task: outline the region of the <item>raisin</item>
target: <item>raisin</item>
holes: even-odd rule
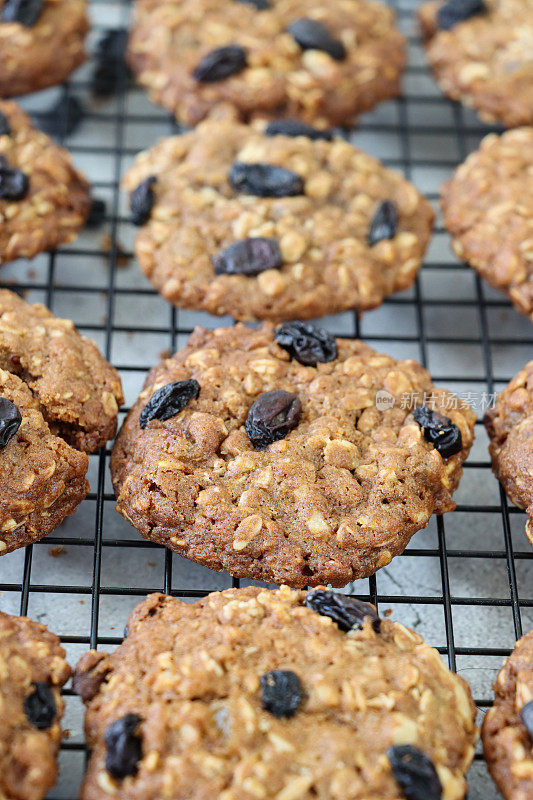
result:
[[[286,670],[274,670],[264,674],[260,679],[262,694],[263,707],[269,712],[278,718],[285,717],[290,717],[294,715],[302,699],[302,688],[301,683],[298,677],[294,672]]]
[[[320,50],[329,54],[333,59],[341,61],[346,57],[346,51],[344,46],[341,41],[333,37],[327,28],[321,23],[315,20],[307,18],[300,18],[288,26],[288,31],[297,43],[303,50],[312,49]]]
[[[533,701],[530,701],[523,706],[520,713],[521,718],[523,723],[527,729],[530,737],[533,743]]]
[[[125,60],[125,55],[128,39],[128,32],[123,29],[109,29],[100,40],[96,48],[96,64],[90,82],[92,93],[97,96],[104,97],[110,96],[121,90],[120,82],[117,77],[121,75],[129,77],[130,71]]]
[[[328,129],[322,130],[314,127],[298,120],[288,119],[272,120],[267,126],[265,130],[265,135],[270,136],[283,135],[291,137],[297,137],[302,136],[314,140],[321,140],[331,141],[333,137],[332,131]]]
[[[0,111],[0,136],[7,135],[8,137],[11,133],[11,129],[8,118]]]
[[[401,788],[407,800],[441,800],[442,794],[442,786],[435,768],[432,762],[427,755],[417,748],[411,745],[397,745],[389,748],[387,754],[394,777]]]
[[[279,198],[304,194],[304,182],[296,173],[282,167],[274,166],[264,163],[254,163],[234,162],[230,172],[229,179],[231,185],[234,190],[241,193],[262,197],[272,197]]]
[[[80,100],[73,96],[62,96],[59,100],[40,116],[39,128],[54,138],[59,139],[69,136],[75,132],[79,127],[85,116],[85,110]]]
[[[369,618],[375,631],[380,632],[381,620],[373,606],[350,596],[329,590],[316,590],[306,595],[305,606],[322,615],[330,617],[338,626],[341,630],[347,632],[353,629],[361,629],[365,618]]]
[[[450,0],[440,7],[437,13],[437,25],[440,30],[449,30],[459,23],[464,21],[472,17],[486,12],[487,8],[483,0]]]
[[[378,207],[371,221],[368,237],[369,244],[372,246],[383,240],[392,239],[396,234],[398,223],[398,212],[395,203],[391,201],[382,201]]]
[[[266,10],[270,8],[270,4],[269,0],[236,0],[239,2],[254,6],[258,10]]]
[[[103,200],[96,198],[92,198],[91,205],[86,222],[85,227],[89,229],[95,229],[101,227],[105,219],[107,209],[106,208],[106,204]]]
[[[156,391],[150,398],[148,402],[142,411],[139,420],[140,426],[143,430],[149,421],[155,419],[164,421],[180,413],[190,401],[198,397],[200,389],[199,383],[193,379],[188,379],[167,384]]]
[[[38,682],[33,683],[34,691],[24,700],[24,709],[27,717],[31,724],[40,730],[44,730],[50,728],[53,722],[57,712],[55,700],[53,693],[48,683]]]
[[[233,274],[249,276],[255,276],[266,270],[280,268],[283,262],[279,245],[275,239],[260,237],[248,238],[238,241],[216,255],[213,259],[215,274]]]
[[[245,425],[246,432],[255,449],[264,449],[270,444],[284,438],[289,432],[298,425],[301,413],[301,403],[297,395],[281,390],[274,390],[262,394],[252,405],[248,413]]]
[[[120,779],[136,774],[138,763],[142,756],[142,741],[135,731],[141,721],[140,717],[134,713],[129,713],[108,726],[103,737],[107,748],[106,769],[113,778]]]
[[[15,200],[20,200],[27,196],[29,189],[29,180],[26,174],[16,168],[11,168],[4,157],[0,155],[0,199]]]
[[[5,23],[16,22],[26,27],[31,27],[38,21],[43,9],[43,0],[6,0],[2,9],[1,22]]]
[[[6,398],[0,396],[0,449],[5,448],[8,443],[18,430],[22,421],[22,417],[20,412],[16,405]]]
[[[96,46],[96,53],[99,59],[109,60],[114,62],[122,60],[125,54],[128,41],[128,31],[123,28],[106,29],[106,31]]]
[[[334,360],[338,355],[337,345],[334,337],[325,329],[311,324],[297,321],[283,323],[275,332],[275,337],[278,344],[300,363],[304,365],[316,367],[317,363],[325,363]]]
[[[240,45],[229,45],[212,50],[207,54],[197,66],[193,72],[193,76],[195,80],[201,83],[209,83],[221,81],[235,74],[239,73],[246,68],[247,62],[246,51]]]
[[[450,418],[438,412],[432,410],[423,404],[414,409],[413,414],[415,420],[423,430],[425,440],[433,445],[443,458],[448,458],[460,452],[462,448],[462,439],[461,432],[458,426],[454,424]]]
[[[156,176],[149,176],[131,193],[130,198],[131,222],[137,226],[142,226],[149,220],[153,206],[155,202],[155,195],[152,187],[157,181]]]

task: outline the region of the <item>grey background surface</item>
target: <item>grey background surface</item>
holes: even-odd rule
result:
[[[146,371],[167,350],[181,346],[193,325],[230,325],[230,319],[174,310],[152,290],[132,257],[125,266],[114,267],[114,256],[102,247],[102,232],[130,253],[135,232],[126,219],[125,198],[117,192],[117,181],[137,151],[176,131],[165,111],[150,104],[143,91],[133,87],[124,95],[104,101],[92,99],[86,86],[91,64],[79,69],[67,88],[57,88],[23,99],[23,106],[34,113],[47,109],[63,92],[78,96],[85,104],[89,115],[78,131],[65,140],[77,163],[93,181],[95,195],[107,199],[110,217],[102,231],[83,233],[76,242],[56,253],[2,267],[1,283],[21,289],[29,300],[47,302],[56,315],[72,318],[82,331],[93,337],[121,372],[128,406],[135,400]],[[414,537],[406,553],[378,573],[375,583],[381,611],[391,607],[395,619],[415,628],[444,654],[471,685],[482,715],[491,697],[491,686],[504,654],[512,648],[518,632],[533,628],[533,552],[524,535],[525,515],[507,504],[502,509],[500,489],[489,468],[485,430],[478,422],[476,442],[456,497],[458,508]],[[61,635],[73,665],[91,641],[111,650],[120,639],[129,611],[151,590],[168,588],[170,577],[172,590],[206,591],[231,586],[231,578],[190,563],[144,541],[115,511],[108,473],[108,452],[90,458],[91,497],[52,536],[27,551],[19,551],[0,559],[0,609],[14,614],[23,610]],[[375,349],[425,362],[437,383],[468,396],[482,414],[481,399],[512,377],[533,354],[531,323],[452,256],[440,219],[416,286],[363,317],[357,331],[355,314],[345,313],[322,321],[336,335],[362,335]],[[435,202],[440,185],[466,153],[476,148],[487,129],[474,114],[444,101],[427,70],[416,32],[413,0],[398,0],[399,23],[411,42],[403,99],[384,104],[363,119],[350,135],[352,142],[405,173]],[[60,759],[61,776],[51,798],[76,798],[84,764],[81,703],[69,693],[65,726],[70,732]],[[91,12],[95,26],[90,38],[92,48],[105,28],[127,25],[131,3],[92,1]],[[481,760],[476,761],[471,772],[470,800],[495,800],[498,795]],[[369,594],[369,580],[354,583],[355,592]],[[60,543],[65,551],[55,558],[49,552]]]

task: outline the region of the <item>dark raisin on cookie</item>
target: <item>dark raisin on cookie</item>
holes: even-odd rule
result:
[[[300,18],[288,26],[288,31],[293,37],[296,42],[303,50],[310,49],[314,49],[326,52],[335,60],[343,60],[346,56],[346,51],[344,46],[341,41],[332,36],[332,35],[325,25],[315,20],[307,18]]]
[[[294,172],[285,168],[264,163],[246,163],[236,161],[232,166],[229,176],[229,180],[232,187],[236,192],[261,197],[271,197],[278,198],[301,195],[304,191],[304,183],[300,176]]]
[[[443,458],[448,458],[460,452],[462,448],[462,439],[461,432],[458,426],[454,424],[450,418],[438,412],[431,410],[425,405],[420,405],[414,409],[413,414],[414,419],[423,430],[425,440],[433,445]]]
[[[28,193],[29,189],[29,177],[19,169],[10,167],[5,157],[0,155],[0,199],[15,200],[15,201],[24,199]]]
[[[137,226],[142,226],[149,220],[153,206],[155,202],[155,195],[153,190],[153,186],[157,180],[155,176],[149,176],[133,190],[130,196],[130,200],[131,222]]]
[[[121,74],[129,77],[130,71],[125,60],[125,56],[128,39],[128,32],[124,29],[109,29],[100,40],[96,48],[96,63],[90,82],[92,93],[99,97],[108,97],[119,91],[121,87],[118,79]]]
[[[144,429],[149,421],[156,419],[162,421],[167,420],[181,412],[191,400],[198,397],[200,390],[200,385],[195,379],[189,379],[188,380],[178,381],[165,385],[156,391],[151,397],[141,413],[139,420],[140,427]]]
[[[105,201],[98,198],[92,198],[91,205],[86,222],[85,227],[89,229],[98,229],[104,222],[107,210]]]
[[[260,679],[262,694],[263,707],[270,713],[279,718],[284,717],[290,717],[294,715],[302,699],[302,688],[300,680],[294,672],[287,670],[273,670],[264,674]]]
[[[297,137],[302,136],[314,140],[320,140],[331,141],[333,138],[333,132],[329,129],[321,130],[298,120],[290,119],[272,120],[265,128],[265,135],[270,136],[283,135],[291,137]]]
[[[43,9],[43,0],[5,0],[2,11],[1,18],[1,22],[6,23],[18,23],[26,27],[31,27],[38,21]]]
[[[270,4],[269,0],[236,0],[239,2],[251,5],[258,10],[266,10],[270,8]]]
[[[238,45],[229,45],[212,50],[205,56],[193,71],[193,76],[195,80],[201,83],[206,83],[217,82],[239,73],[247,67],[247,58],[245,49]]]
[[[342,631],[347,632],[354,629],[361,629],[365,618],[369,618],[375,631],[379,632],[381,624],[381,619],[372,605],[350,596],[329,590],[316,590],[311,592],[306,596],[305,605],[312,610],[321,615],[329,617],[335,622]]]
[[[286,437],[288,433],[298,425],[301,413],[301,403],[297,395],[281,390],[274,390],[262,394],[252,405],[248,413],[245,425],[246,432],[255,449],[264,449],[270,444]]]
[[[523,706],[520,713],[521,718],[523,723],[528,731],[530,738],[533,743],[533,701],[530,701]]]
[[[0,136],[7,135],[8,137],[11,133],[11,129],[8,118],[0,111]]]
[[[400,786],[404,795],[407,800],[442,800],[442,786],[436,770],[432,762],[426,754],[419,749],[411,745],[395,745],[388,749],[387,754],[395,780]]]
[[[50,728],[56,716],[57,712],[55,700],[53,693],[49,685],[43,682],[37,682],[33,684],[33,692],[24,700],[24,707],[25,713],[30,723],[39,730],[45,730]]]
[[[0,396],[0,449],[5,448],[8,443],[18,430],[22,421],[22,417],[20,412],[16,405],[6,398]]]
[[[395,236],[398,225],[398,212],[395,203],[387,200],[380,203],[371,221],[368,237],[369,244],[372,246],[383,240],[391,239]]]
[[[129,713],[108,726],[103,737],[107,748],[106,763],[106,769],[113,778],[120,779],[136,774],[142,755],[142,744],[141,739],[135,732],[141,721],[140,717],[134,713]]]
[[[437,25],[440,30],[449,30],[459,23],[469,19],[472,17],[486,12],[487,8],[483,0],[450,0],[440,7],[437,13]]]
[[[233,244],[213,257],[214,270],[217,275],[227,274],[234,275],[256,276],[262,272],[271,269],[279,269],[282,265],[283,261],[279,245],[275,239],[260,237],[243,239]]]
[[[338,352],[337,345],[334,337],[325,329],[312,324],[299,321],[284,322],[275,332],[276,342],[302,365],[315,367],[319,363],[326,363],[336,359]]]
[[[62,95],[49,109],[40,116],[39,128],[54,138],[59,139],[69,136],[77,130],[85,116],[85,110],[83,105],[77,97]]]

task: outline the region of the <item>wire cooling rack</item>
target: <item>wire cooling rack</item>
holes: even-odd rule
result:
[[[492,680],[519,635],[533,627],[533,552],[524,535],[525,516],[509,503],[491,472],[482,420],[484,405],[532,356],[533,330],[529,321],[516,313],[509,303],[451,255],[448,238],[438,219],[432,244],[415,286],[359,319],[353,312],[330,317],[323,322],[334,334],[364,338],[371,346],[397,357],[413,357],[429,368],[435,382],[458,393],[478,409],[477,438],[456,497],[457,510],[431,520],[429,527],[415,536],[404,554],[372,578],[354,583],[351,591],[384,609],[391,608],[396,619],[418,630],[471,685],[481,715],[490,703]],[[22,100],[37,121],[59,97],[80,99],[87,110],[83,125],[63,140],[92,182],[94,195],[107,200],[107,218],[101,231],[84,231],[75,243],[56,252],[2,267],[2,283],[32,301],[44,301],[56,315],[72,318],[80,330],[93,338],[122,375],[128,406],[135,400],[146,372],[165,353],[180,348],[196,323],[211,327],[231,324],[231,319],[172,309],[148,284],[132,257],[134,233],[117,183],[137,152],[179,129],[164,110],[151,105],[143,91],[129,83],[125,69],[117,64],[115,96],[99,101],[90,95],[91,61],[65,85]],[[90,458],[91,493],[77,512],[44,541],[0,559],[0,609],[46,622],[61,637],[72,665],[90,647],[111,650],[120,643],[128,613],[149,591],[163,591],[189,600],[238,583],[225,574],[212,572],[143,540],[115,511],[108,470],[110,447]],[[427,69],[414,22],[415,0],[391,0],[410,45],[410,60],[404,83],[404,96],[364,116],[348,138],[393,168],[401,171],[436,203],[439,185],[490,130],[474,114],[442,98]],[[60,780],[50,796],[57,800],[76,799],[85,764],[81,702],[67,688],[66,737],[60,756]],[[126,0],[91,0],[91,51],[108,28],[127,28],[132,5]],[[498,796],[479,753],[470,774],[470,800],[495,800]]]

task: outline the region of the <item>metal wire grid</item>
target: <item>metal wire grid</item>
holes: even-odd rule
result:
[[[108,198],[107,241],[103,246],[100,233],[85,232],[74,244],[53,253],[3,268],[4,284],[29,298],[43,301],[57,314],[72,317],[82,331],[93,337],[122,374],[129,404],[135,399],[145,372],[158,360],[158,349],[177,350],[196,324],[231,324],[230,320],[173,309],[146,283],[133,259],[127,269],[119,266],[121,252],[131,257],[132,231],[118,186],[121,174],[138,150],[179,129],[164,111],[150,105],[142,91],[129,84],[126,70],[117,63],[115,98],[99,104],[89,97],[90,64],[59,90],[64,98],[76,96],[86,100],[85,134],[67,137],[66,144],[93,181],[94,195]],[[417,535],[405,553],[371,579],[354,583],[352,592],[384,609],[393,607],[396,619],[418,629],[472,685],[480,710],[490,705],[490,685],[503,656],[508,654],[516,638],[533,626],[533,553],[523,533],[525,516],[509,503],[491,473],[482,422],[477,419],[478,442],[466,466],[455,512],[432,520],[428,530]],[[0,559],[0,609],[42,620],[61,636],[72,664],[89,647],[112,649],[122,641],[122,628],[130,609],[150,591],[162,591],[189,600],[240,582],[198,566],[140,538],[116,513],[108,475],[109,446],[90,459],[91,492],[79,511],[44,541]],[[444,230],[439,221],[426,262],[412,290],[388,299],[381,308],[359,319],[354,312],[327,318],[326,324],[333,333],[360,338],[393,355],[414,357],[430,369],[435,382],[457,391],[494,393],[531,357],[533,338],[530,323],[511,309],[509,303],[450,255]],[[420,48],[413,17],[415,0],[391,0],[412,49],[404,96],[365,116],[349,137],[418,184],[433,202],[438,199],[438,185],[489,130],[471,113],[441,97],[428,74]],[[84,765],[81,706],[68,688],[66,726],[71,734],[62,746],[60,780],[52,795],[56,800],[76,797]],[[131,4],[126,0],[92,0],[93,45],[108,27],[127,27]],[[479,754],[470,776],[472,800],[497,798]],[[22,101],[37,117],[58,89]]]

